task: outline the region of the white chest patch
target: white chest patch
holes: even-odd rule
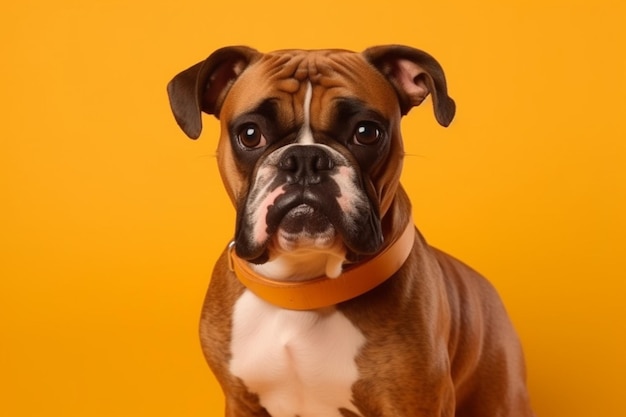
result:
[[[280,309],[262,300],[247,289],[236,303],[234,308],[230,371],[236,376],[242,379],[250,391],[258,395],[262,406],[266,408],[272,417],[342,417],[339,408],[345,408],[358,414],[352,402],[352,385],[359,378],[355,358],[366,339],[361,332],[341,313],[333,309],[322,311],[296,311]]]

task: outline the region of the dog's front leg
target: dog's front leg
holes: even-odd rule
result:
[[[383,372],[379,372],[377,376],[362,379],[354,386],[355,400],[359,407],[360,416],[369,417],[454,417],[456,405],[453,382],[449,374],[433,373],[435,369],[419,365],[422,371],[418,374],[399,372],[390,373],[386,377]]]

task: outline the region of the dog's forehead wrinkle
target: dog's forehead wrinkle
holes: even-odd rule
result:
[[[317,86],[331,87],[335,85],[338,78],[346,79],[354,82],[363,79],[360,75],[363,71],[367,72],[374,71],[360,54],[342,50],[284,50],[269,53],[257,64],[268,78],[273,79],[274,87],[289,93],[295,94],[302,88],[302,84],[313,83]]]
[[[330,108],[322,103],[332,103],[338,98],[354,97],[354,89],[350,87],[364,85],[363,73],[375,72],[360,54],[342,50],[283,50],[266,54],[252,66],[240,88],[241,95],[253,99],[248,92],[257,90],[266,91],[265,98],[270,97],[280,110],[278,116],[269,120],[280,131],[287,129],[300,132],[295,140],[309,144],[315,143],[315,132],[326,129],[329,119],[328,114],[334,112],[334,103]],[[263,105],[262,109],[267,113],[268,108]],[[365,91],[372,89],[368,87]],[[257,102],[256,106],[262,104]]]

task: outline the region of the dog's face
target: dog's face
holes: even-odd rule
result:
[[[221,108],[222,133],[218,151],[220,167],[238,208],[238,219],[235,240],[238,255],[249,260],[265,259],[277,252],[291,252],[297,249],[359,254],[375,253],[382,244],[380,213],[383,194],[379,189],[382,183],[394,183],[381,177],[399,175],[402,150],[398,129],[400,111],[396,95],[385,78],[358,55],[344,52],[313,52],[293,51],[265,55],[248,67],[232,86]],[[386,169],[389,159],[397,161],[392,169]]]
[[[220,172],[227,191],[237,209],[236,251],[239,256],[253,263],[262,264],[285,256],[322,259],[327,276],[339,275],[344,259],[354,260],[378,252],[384,241],[381,220],[393,200],[402,168],[403,150],[400,128],[400,117],[433,92],[435,114],[440,123],[447,126],[454,116],[454,102],[447,95],[444,75],[438,63],[426,53],[407,47],[389,46],[370,48],[361,54],[339,50],[309,51],[289,50],[263,54],[245,47],[224,48],[175,77],[168,87],[173,110],[180,125],[190,137],[198,137],[201,129],[200,110],[214,114],[221,120],[221,133],[217,155]]]

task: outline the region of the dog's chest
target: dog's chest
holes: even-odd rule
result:
[[[352,384],[359,378],[355,358],[365,340],[361,332],[341,313],[335,310],[321,312],[284,310],[266,303],[247,290],[234,305],[230,370],[236,376],[242,379],[250,391],[258,395],[261,403],[273,417],[295,417],[341,416],[339,409],[343,408],[358,413],[352,403]]]

